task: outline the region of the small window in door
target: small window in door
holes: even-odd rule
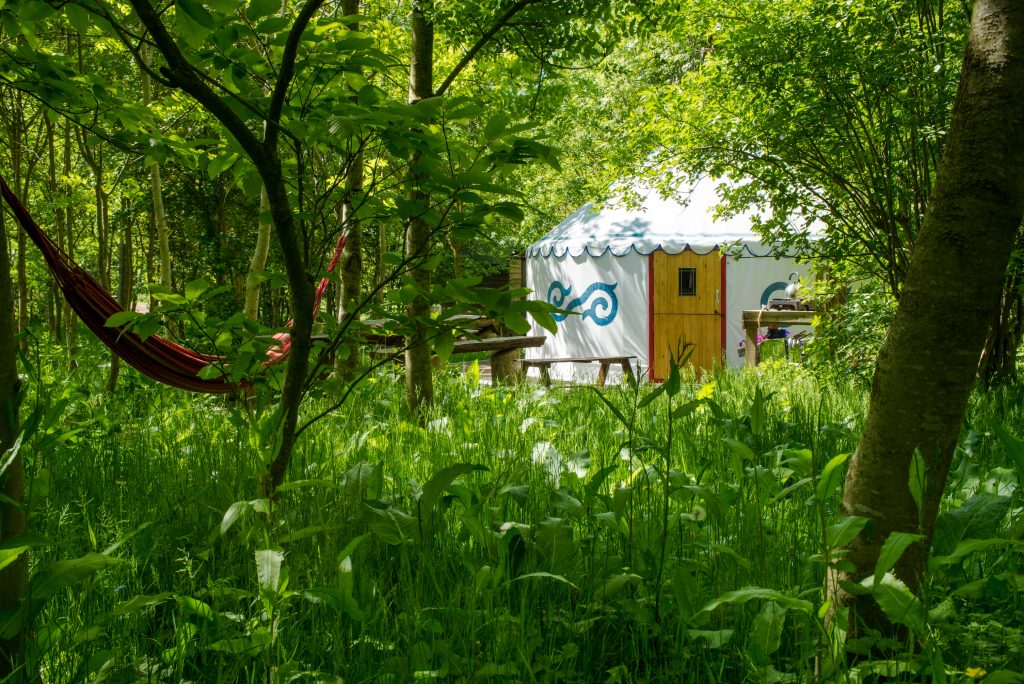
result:
[[[678,292],[679,296],[696,296],[696,268],[678,268]]]

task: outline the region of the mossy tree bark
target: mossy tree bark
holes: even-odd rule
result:
[[[407,342],[408,347],[405,358],[407,399],[412,413],[419,413],[433,402],[431,353],[425,325],[419,322],[429,316],[429,303],[425,297],[418,296],[407,306],[407,315],[414,323],[413,332]],[[411,25],[412,29],[409,100],[411,105],[433,96],[433,61],[434,27],[430,18],[431,0],[415,0],[412,6]],[[410,198],[414,206],[418,207],[419,213],[409,219],[406,225],[404,253],[406,258],[415,261],[423,260],[430,248],[431,226],[421,216],[427,212],[431,196],[422,189],[425,179],[417,170],[418,154],[410,157]],[[430,288],[430,272],[421,264],[410,268],[410,276],[419,288],[426,290]]]
[[[847,514],[873,518],[873,530],[854,539],[847,556],[854,568],[840,579],[857,582],[873,573],[883,541],[894,531],[922,533],[927,541],[910,548],[895,568],[897,576],[915,591],[921,580],[940,501],[988,329],[998,307],[1006,267],[1024,212],[1024,5],[1017,0],[975,0],[960,85],[943,158],[911,262],[896,316],[878,358],[866,425],[847,474],[842,510]],[[910,466],[915,449],[920,451],[926,467],[927,480],[920,519],[908,485]],[[845,597],[862,625],[889,630],[872,597]]]

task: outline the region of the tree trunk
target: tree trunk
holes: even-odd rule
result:
[[[169,290],[172,286],[171,259],[169,241],[169,231],[162,196],[162,182],[159,164],[155,160],[149,165],[150,183],[150,190],[152,202],[154,222],[157,234],[160,266],[160,285]],[[148,108],[153,104],[151,79],[146,69],[140,69],[141,76],[144,106]],[[151,63],[150,48],[143,46],[141,56],[147,65]]]
[[[405,358],[407,399],[412,412],[418,414],[431,405],[433,400],[431,353],[425,325],[420,322],[429,316],[429,301],[418,295],[407,307],[407,314],[414,323],[414,331],[409,339]],[[431,0],[415,0],[412,7],[411,25],[412,29],[409,104],[433,97],[433,61],[432,56],[434,37],[433,24],[426,14],[430,9]],[[430,286],[430,272],[419,263],[428,252],[431,229],[427,221],[417,215],[408,220],[405,233],[405,258],[414,260],[409,273],[416,285],[426,291]],[[425,178],[416,170],[419,156],[414,154],[410,160],[410,198],[421,214],[426,212],[431,197],[420,189]]]
[[[64,214],[66,239],[63,246],[70,259],[74,259],[75,248],[74,233],[74,205],[72,199],[73,192],[70,181],[72,166],[72,146],[71,123],[65,122],[63,149],[63,189],[66,206]],[[75,358],[77,354],[77,316],[71,308],[70,303],[64,300],[64,320],[67,327],[66,336],[69,364],[73,369],[77,364]]]
[[[354,216],[357,201],[361,203],[364,181],[364,159],[360,141],[355,141],[360,147],[353,151],[347,170],[345,194],[338,217],[346,240],[341,257],[341,273],[337,313],[337,321],[342,324],[348,316],[354,316],[361,301],[361,287],[364,269],[362,256],[363,242],[362,221]],[[347,381],[354,375],[358,361],[359,343],[351,334],[339,350],[335,366],[340,376]],[[353,16],[359,13],[359,0],[341,0],[341,11],[343,16]],[[350,31],[359,31],[358,22],[347,25]]]
[[[134,271],[132,253],[133,246],[132,241],[132,221],[127,219],[124,223],[124,230],[119,248],[119,265],[118,302],[123,309],[130,310],[134,308],[134,304],[132,296],[133,290],[133,279]],[[120,368],[120,359],[113,354],[107,385],[107,391],[111,394],[115,390]],[[123,213],[128,216],[127,207]]]
[[[18,433],[18,378],[16,370],[14,338],[15,323],[8,243],[3,214],[0,210],[0,455],[12,446]],[[19,453],[0,475],[0,492],[5,498],[0,499],[0,545],[20,534],[25,530],[25,515],[20,505],[24,499],[24,483],[23,460]],[[0,570],[0,619],[7,611],[17,610],[28,586],[28,565],[26,556],[22,555],[18,560]],[[0,681],[19,666],[22,652],[21,634],[10,640],[0,639]]]
[[[873,573],[882,544],[892,531],[923,532],[927,542],[911,547],[896,566],[896,575],[915,591],[921,579],[940,501],[988,327],[996,312],[1008,260],[1024,211],[1024,5],[1017,0],[976,0],[957,99],[944,153],[893,324],[879,355],[866,425],[847,475],[842,508],[847,515],[866,515],[875,521],[871,535],[863,533],[850,545],[847,557],[855,569],[840,578],[854,583]],[[871,597],[846,597],[859,624],[888,631],[888,625]],[[927,478],[920,521],[908,484],[910,463],[917,448],[925,461]]]
[[[23,151],[27,144],[25,137],[25,127],[22,94],[16,91],[13,95],[13,106],[11,110],[11,134],[10,149],[14,186],[19,196],[27,198],[26,185],[23,175]],[[23,354],[28,354],[29,348],[27,330],[29,321],[26,258],[27,243],[25,231],[19,225],[17,231],[17,260],[16,264],[17,276],[18,304],[17,329],[21,335],[19,346]]]

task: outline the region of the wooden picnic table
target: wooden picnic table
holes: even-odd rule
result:
[[[810,325],[818,312],[814,311],[768,310],[744,310],[741,315],[745,334],[744,347],[744,354],[745,364],[749,366],[757,366],[758,356],[757,332],[760,325],[765,325],[769,323]]]
[[[636,356],[581,356],[575,357],[528,359],[524,359],[520,361],[524,369],[535,367],[539,368],[542,381],[546,386],[550,386],[550,375],[549,370],[551,365],[557,363],[601,363],[596,381],[597,387],[604,387],[609,369],[612,364],[619,364],[625,376],[636,381],[632,366],[632,360],[636,359]]]
[[[507,382],[513,380],[517,374],[518,353],[522,349],[542,346],[546,340],[546,336],[513,336],[509,337],[497,337],[469,340],[455,340],[452,354],[491,352],[490,358],[492,381],[497,382]],[[375,355],[393,356],[400,352],[401,347],[389,347],[373,350]]]

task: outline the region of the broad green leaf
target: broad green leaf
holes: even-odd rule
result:
[[[195,0],[175,0],[175,5],[197,24],[205,29],[212,30],[217,28],[218,22],[209,11],[203,6],[202,2]]]
[[[227,170],[239,159],[240,155],[235,152],[228,151],[222,153],[211,160],[207,167],[207,174],[211,179],[215,178]]]
[[[953,552],[947,555],[933,556],[930,563],[933,568],[942,567],[957,564],[966,557],[974,553],[1000,547],[1010,546],[1024,549],[1024,541],[998,538],[989,538],[987,539],[970,539],[959,542]]]
[[[19,546],[10,548],[0,549],[0,570],[2,570],[9,565],[13,563],[25,553],[29,550],[29,546]]]
[[[767,414],[766,405],[768,397],[763,394],[760,385],[757,384],[749,412],[751,432],[756,438],[764,432],[767,421]]]
[[[275,592],[280,588],[282,566],[285,554],[279,549],[259,549],[254,552],[258,581],[260,588],[266,591]]]
[[[434,475],[424,485],[419,501],[420,515],[433,511],[436,507],[444,490],[460,476],[473,472],[490,470],[485,466],[467,463],[459,463],[444,468]]]
[[[68,560],[58,561],[33,577],[30,584],[29,594],[34,601],[42,601],[62,590],[70,587],[86,579],[99,570],[124,562],[119,559],[93,552],[78,558]]]
[[[174,594],[168,592],[165,592],[154,595],[137,595],[128,600],[116,604],[112,612],[112,616],[122,616],[130,614],[146,608],[161,604],[169,599],[174,598]]]
[[[136,319],[141,315],[133,311],[119,311],[108,318],[104,324],[105,327],[120,327]]]
[[[351,593],[334,588],[318,587],[301,591],[300,595],[309,602],[315,604],[325,605],[338,612],[346,614],[353,619],[361,622],[366,616]]]
[[[827,543],[830,549],[835,549],[844,547],[854,539],[864,528],[871,519],[863,516],[845,516],[838,522],[830,526],[826,532],[826,537]]]
[[[849,457],[849,454],[841,454],[830,459],[823,469],[818,481],[815,496],[820,502],[824,502],[839,488],[842,483],[843,475],[843,467]]]
[[[748,645],[755,660],[762,664],[767,663],[767,658],[779,648],[786,616],[787,610],[773,601],[768,601],[754,620],[748,640]]]
[[[275,14],[279,11],[282,5],[281,0],[250,0],[245,13],[247,18],[251,21],[257,20],[263,17]]]
[[[722,605],[742,605],[754,600],[763,600],[774,601],[781,607],[794,610],[808,615],[812,614],[813,606],[809,601],[792,597],[772,589],[757,587],[748,587],[728,592],[709,602],[702,608],[700,612],[711,612]]]
[[[178,595],[174,597],[182,611],[188,614],[194,615],[208,621],[212,621],[216,618],[213,608],[205,602],[190,596]]]
[[[500,135],[505,129],[509,122],[509,117],[503,113],[498,113],[490,118],[485,125],[483,133],[486,140],[492,140]]]
[[[934,554],[940,556],[950,554],[963,539],[984,539],[998,537],[1000,529],[1011,504],[1011,498],[985,492],[981,492],[974,495],[958,508],[941,514],[937,517],[933,543]]]
[[[993,430],[1000,440],[1004,448],[1010,456],[1015,466],[1018,482],[1018,486],[1024,487],[1024,440],[1013,435],[1002,425],[997,423],[993,425]]]
[[[924,541],[924,536],[917,534],[893,531],[884,542],[880,550],[874,573],[874,581],[877,585],[883,575],[892,569],[910,546],[915,543]]]
[[[417,519],[398,509],[391,507],[384,509],[379,509],[364,505],[364,513],[372,532],[388,545],[400,545],[415,542],[420,534]]]
[[[189,282],[185,287],[185,298],[189,301],[195,301],[200,295],[211,287],[212,283],[202,278]]]
[[[920,635],[925,626],[925,610],[923,605],[917,597],[907,588],[905,584],[890,573],[885,573],[877,583],[873,577],[868,577],[861,581],[861,585],[868,588],[889,620],[895,623],[904,624]]]

